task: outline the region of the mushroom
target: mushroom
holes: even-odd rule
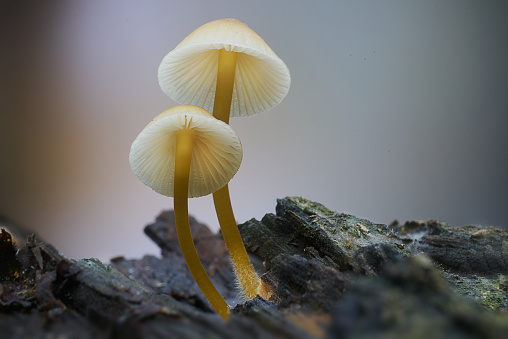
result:
[[[163,91],[174,100],[180,103],[198,105],[213,113],[216,118],[229,124],[229,116],[246,116],[262,112],[275,106],[287,95],[290,85],[290,74],[286,65],[259,36],[245,24],[235,19],[222,19],[210,22],[196,29],[163,58],[158,70],[159,83]],[[232,260],[239,281],[247,298],[252,299],[258,294],[268,297],[249,259],[238,230],[231,205],[228,185],[213,193],[214,202],[222,232]]]
[[[259,36],[244,23],[235,19],[223,19],[210,22],[196,29],[163,58],[158,70],[159,83],[163,91],[176,102],[201,106],[222,121],[228,122],[230,115],[235,117],[251,115],[265,111],[279,104],[287,94],[290,86],[290,75],[287,66]]]
[[[193,277],[201,290],[212,306],[225,321],[229,315],[229,307],[213,285],[201,263],[192,239],[188,216],[188,198],[207,195],[226,185],[236,173],[240,165],[243,153],[240,141],[236,134],[228,124],[218,120],[201,107],[190,105],[179,105],[162,112],[145,127],[132,144],[129,157],[131,168],[140,181],[160,194],[174,198],[174,210],[177,235],[185,260]]]

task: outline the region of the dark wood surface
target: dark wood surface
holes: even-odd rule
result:
[[[200,257],[215,286],[232,307],[232,316],[226,324],[215,314],[193,280],[184,262],[176,237],[172,211],[163,212],[144,232],[161,248],[161,255],[129,260],[119,257],[106,264],[94,259],[69,260],[50,244],[40,242],[32,235],[20,249],[13,244],[10,233],[4,230],[0,234],[0,338],[321,338],[366,337],[508,338],[508,232],[493,228],[471,227],[454,228],[434,220],[385,225],[329,210],[321,204],[295,197],[277,200],[276,214],[268,214],[261,220],[252,219],[239,227],[252,260],[271,294],[269,301],[259,297],[246,302],[239,297],[228,253],[220,234],[215,234],[191,217],[191,228]]]

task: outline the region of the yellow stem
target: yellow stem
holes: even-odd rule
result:
[[[224,49],[219,50],[218,67],[216,90],[215,95],[213,111],[213,115],[218,119],[226,123],[229,123],[231,104],[234,84],[237,56],[238,52],[227,51]]]
[[[238,279],[244,291],[245,295],[248,299],[252,299],[257,295],[260,282],[259,278],[252,265],[247,253],[237,226],[234,216],[230,200],[228,185],[213,193],[214,202],[222,233],[232,261]]]
[[[192,239],[188,215],[188,192],[189,176],[194,136],[193,131],[188,129],[183,129],[178,132],[177,138],[175,160],[174,210],[177,235],[182,252],[188,267],[194,279],[205,296],[212,306],[225,322],[228,319],[230,310],[228,305],[213,285],[201,263]]]
[[[230,200],[228,185],[213,193],[214,203],[222,233],[236,272],[237,277],[244,291],[246,297],[250,299],[254,298],[258,293],[258,289],[260,285],[260,280],[251,263],[245,248],[235,220]],[[229,123],[231,105],[235,76],[237,53],[221,49],[219,52],[217,81],[213,112],[214,116],[225,123]]]

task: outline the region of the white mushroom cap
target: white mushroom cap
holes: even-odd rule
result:
[[[180,103],[196,105],[205,108],[209,113],[213,111],[214,97],[217,75],[219,49],[238,52],[234,87],[231,108],[231,116],[247,116],[265,111],[279,104],[287,94],[290,86],[290,75],[287,66],[257,34],[241,21],[234,19],[222,19],[207,23],[194,31],[163,58],[158,70],[159,83],[163,91],[174,100]]]
[[[131,168],[141,182],[150,187],[160,194],[170,197],[174,197],[174,181],[176,144],[177,132],[182,129],[190,129],[194,131],[194,139],[189,180],[189,197],[200,197],[214,192],[226,185],[233,177],[238,170],[242,160],[243,152],[239,138],[229,125],[215,118],[203,108],[189,105],[180,105],[171,108],[161,113],[150,122],[137,137],[132,144],[129,157]]]

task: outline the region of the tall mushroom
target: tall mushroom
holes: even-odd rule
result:
[[[162,112],[145,127],[132,144],[129,157],[131,168],[141,182],[150,187],[160,194],[174,198],[174,208],[177,236],[185,259],[191,273],[199,287],[212,306],[225,321],[229,315],[229,307],[213,285],[200,261],[192,239],[188,216],[188,198],[204,196],[213,192],[227,184],[237,171],[240,165],[243,153],[240,140],[228,124],[218,120],[201,107],[190,105],[179,105]]]
[[[265,111],[280,103],[289,91],[290,83],[290,74],[286,65],[259,36],[245,24],[235,19],[223,19],[210,22],[196,29],[163,58],[158,70],[159,83],[165,93],[179,103],[198,105],[213,113],[216,118],[229,124],[229,116],[247,116]],[[254,298],[260,291],[261,285],[249,259],[236,224],[230,200],[228,185],[213,193],[215,207],[223,235],[234,265],[236,273],[247,298]]]

